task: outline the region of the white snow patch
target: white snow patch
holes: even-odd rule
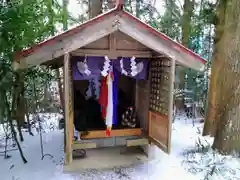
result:
[[[210,146],[212,145],[213,139],[209,137],[202,137],[201,135],[203,124],[200,124],[198,120],[193,125],[192,120],[178,114],[174,124],[173,123],[172,146],[172,151],[171,155],[167,155],[158,149],[155,150],[159,157],[159,158],[146,164],[134,167],[122,169],[128,174],[130,178],[142,180],[145,179],[153,179],[170,180],[168,179],[202,180],[214,170],[213,175],[207,178],[211,180],[224,179],[234,180],[240,179],[240,163],[239,159],[232,156],[223,156],[211,150]],[[0,167],[1,180],[30,180],[34,179],[39,180],[69,180],[92,179],[125,179],[107,175],[116,170],[111,170],[103,172],[99,172],[96,170],[91,171],[88,176],[81,174],[65,174],[62,172],[63,166],[63,159],[64,155],[63,150],[63,132],[58,130],[57,131],[58,121],[61,117],[60,115],[48,114],[40,114],[41,119],[45,119],[43,128],[44,128],[43,138],[44,152],[53,156],[53,158],[47,156],[41,161],[40,139],[39,135],[31,136],[26,132],[24,132],[25,141],[21,144],[28,163],[24,165],[17,150],[7,153],[12,156],[10,159],[4,159],[1,153],[0,154],[0,159],[1,169]],[[0,124],[0,135],[4,133],[2,127]],[[0,152],[4,149],[0,147]],[[52,126],[56,127],[51,130]],[[5,142],[0,140],[0,143]]]

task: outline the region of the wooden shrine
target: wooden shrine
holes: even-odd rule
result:
[[[145,58],[149,60],[148,77],[146,80],[137,80],[134,87],[136,112],[140,122],[140,128],[134,129],[123,129],[113,130],[111,136],[116,138],[120,137],[122,138],[127,137],[120,143],[115,145],[146,145],[146,138],[148,143],[153,142],[166,152],[170,153],[171,147],[171,132],[172,120],[173,98],[175,67],[180,65],[200,71],[202,70],[206,61],[198,55],[156,30],[146,24],[124,10],[120,3],[115,8],[72,29],[71,29],[21,52],[17,53],[13,66],[15,70],[24,69],[37,65],[48,65],[54,68],[64,66],[64,103],[66,139],[65,148],[65,164],[70,164],[72,161],[72,150],[78,148],[95,148],[101,146],[95,142],[81,146],[73,141],[73,119],[74,115],[73,108],[73,102],[71,57],[76,56],[107,56],[112,59],[119,57],[128,57]],[[91,132],[82,139],[107,139],[104,133],[105,131],[97,130]],[[131,141],[126,138],[130,136],[137,136],[142,137],[140,142],[135,140]]]

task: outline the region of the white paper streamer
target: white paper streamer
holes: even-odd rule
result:
[[[130,62],[131,69],[131,73],[129,73],[133,76],[136,76],[138,74],[143,70],[144,66],[145,65],[141,62],[137,63],[136,64],[135,57],[133,56],[130,61],[131,63]]]
[[[104,57],[105,59],[103,67],[103,70],[101,72],[102,76],[106,77],[107,76],[111,65],[110,64],[110,59],[106,56]]]
[[[129,73],[133,76],[136,76],[138,74],[137,69],[135,58],[134,56],[133,56],[130,61],[131,71],[131,73]]]
[[[78,70],[81,74],[89,76],[91,73],[91,72],[88,67],[87,62],[87,58],[86,56],[83,62],[80,62],[82,61],[77,62],[77,66]]]
[[[81,141],[81,137],[80,139],[81,133],[75,129],[75,126],[74,128],[74,137],[77,137],[77,141]]]
[[[95,90],[95,91],[97,99],[99,99],[100,89],[101,82],[100,84],[99,79],[100,78],[96,77],[94,78]]]
[[[142,71],[144,67],[144,66],[143,62],[139,62],[137,65],[137,69],[138,75],[141,71],[142,73]]]
[[[124,68],[123,62],[123,58],[121,58],[120,63],[121,73],[127,76],[129,74],[127,72]]]

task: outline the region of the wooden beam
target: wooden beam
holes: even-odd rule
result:
[[[79,49],[77,50],[72,52],[71,54],[74,56],[104,56],[106,55],[110,57],[112,54],[111,50],[106,50],[88,49]],[[152,52],[150,51],[145,51],[121,50],[116,50],[114,56],[117,57],[132,57],[132,56],[144,58],[144,57],[148,58],[152,57]]]
[[[72,105],[72,101],[70,85],[70,60],[69,53],[65,53],[64,56],[64,100],[65,104],[64,108],[65,124],[65,149],[65,163],[66,165],[71,163],[72,161],[72,138],[73,138],[72,134],[73,118]]]
[[[173,111],[173,104],[174,98],[173,100],[174,94],[174,87],[175,77],[176,61],[174,56],[170,61],[171,61],[171,69],[169,73],[170,73],[169,94],[169,103],[168,118],[169,118],[168,123],[169,121],[168,128],[168,145],[167,150],[170,155],[171,149],[171,141],[172,127]]]
[[[115,33],[113,33],[109,35],[109,47],[110,51],[116,51],[117,47],[117,42],[116,38]]]
[[[122,129],[112,130],[111,133],[111,137],[120,136],[141,136],[142,134],[142,129],[140,128],[134,128],[130,129]],[[107,138],[108,136],[106,135],[106,131],[104,130],[98,130],[96,131],[89,131],[89,134],[85,136],[81,136],[81,139],[86,139],[103,138]]]
[[[113,33],[109,35],[109,51],[110,49],[109,55],[108,55],[110,59],[116,59],[118,57],[116,51],[117,45],[117,41],[115,35],[115,33]]]

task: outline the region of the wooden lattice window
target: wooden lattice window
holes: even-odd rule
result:
[[[169,99],[169,91],[170,85],[169,87],[170,79],[170,61],[167,59],[162,60],[156,59],[154,60],[152,60],[150,67],[151,78],[150,79],[151,86],[150,91],[150,110],[154,112],[157,112],[163,114],[168,115]]]

